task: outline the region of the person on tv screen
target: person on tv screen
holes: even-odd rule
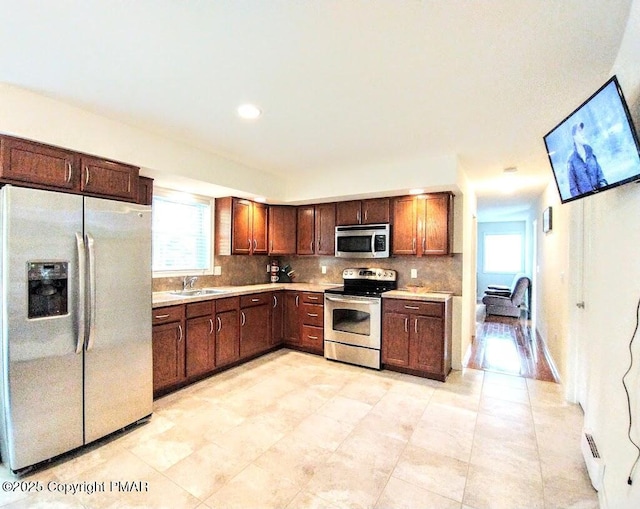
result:
[[[607,185],[607,182],[591,146],[587,145],[584,130],[584,123],[580,122],[572,126],[571,131],[574,144],[574,149],[568,160],[567,165],[568,176],[570,192],[571,196],[576,196],[596,190]]]

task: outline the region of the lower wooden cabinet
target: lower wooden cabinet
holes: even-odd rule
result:
[[[284,320],[285,326],[284,341],[286,346],[321,355],[324,353],[323,317],[324,301],[323,294],[318,292],[285,292]]]
[[[184,305],[159,308],[153,309],[152,320],[153,384],[154,393],[160,392],[168,388],[179,384],[186,379],[185,364],[185,346]]]
[[[207,373],[215,368],[215,337],[213,321],[213,311],[214,305],[213,301],[205,301],[185,305],[187,318],[186,325],[186,356],[185,360],[187,377],[194,377]]]
[[[451,335],[452,311],[449,298],[446,302],[432,302],[415,300],[383,299],[382,336],[382,360],[383,366],[391,369],[396,368],[426,377],[444,381],[451,370],[451,357],[452,339]]]
[[[270,294],[272,303],[271,314],[271,330],[270,345],[274,346],[282,344],[284,336],[284,299],[285,291],[279,291]]]
[[[216,367],[219,367],[228,365],[238,361],[240,358],[239,315],[240,302],[238,296],[216,300],[215,333]]]
[[[245,358],[267,350],[270,346],[271,326],[270,327],[271,309],[271,301],[269,293],[265,293],[246,296],[241,297],[240,324],[240,357]]]

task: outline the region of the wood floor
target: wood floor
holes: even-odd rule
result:
[[[495,316],[484,316],[484,310],[481,306],[477,315],[476,328],[476,337],[471,346],[471,350],[465,367],[509,374],[544,381],[557,382],[551,369],[540,339],[531,328],[531,322],[524,318],[515,318]]]

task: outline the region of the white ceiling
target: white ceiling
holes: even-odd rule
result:
[[[116,0],[0,0],[3,19],[0,35],[0,80],[133,125],[172,137],[273,174],[306,173],[416,156],[456,155],[478,191],[480,209],[487,210],[496,205],[525,210],[522,202],[541,192],[551,175],[541,137],[608,79],[625,29],[631,1],[573,0],[189,0]],[[251,123],[237,119],[234,108],[246,101],[257,103],[265,112],[261,120]],[[501,191],[502,169],[518,166],[519,192],[509,198]]]

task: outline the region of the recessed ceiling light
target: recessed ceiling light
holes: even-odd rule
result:
[[[504,169],[503,172],[508,174],[509,173],[515,173],[519,170],[518,169],[517,167],[508,167]]]
[[[240,117],[244,119],[251,120],[259,118],[263,112],[255,105],[247,103],[242,105],[237,108],[237,112]]]

